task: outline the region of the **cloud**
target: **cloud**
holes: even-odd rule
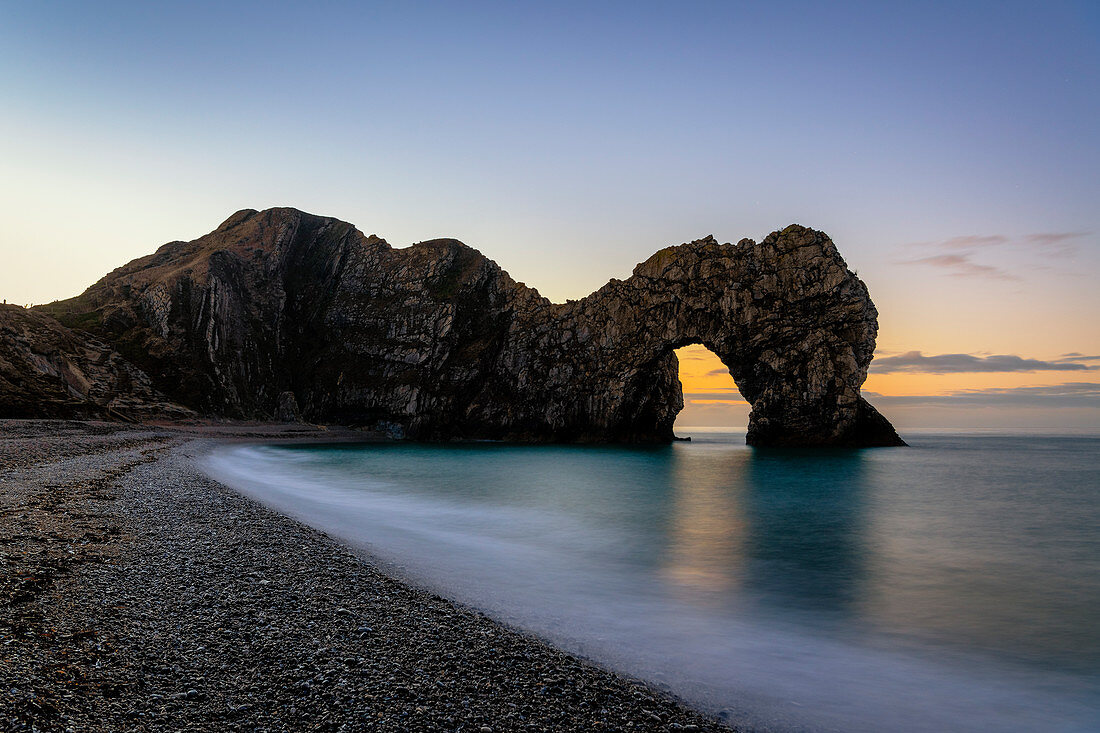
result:
[[[1042,250],[1045,255],[1049,256],[1066,257],[1075,255],[1077,251],[1076,245],[1069,243],[1073,240],[1088,236],[1092,232],[1084,231],[1077,232],[1050,232],[1031,234],[1023,238],[1025,242]]]
[[[1100,408],[1100,383],[1073,382],[1059,385],[1047,385],[1023,387],[958,390],[945,395],[892,396],[871,392],[864,393],[874,404],[889,407],[938,406],[1004,407],[1079,408]]]
[[[1092,232],[1082,231],[1080,232],[1062,232],[1040,233],[1028,235],[1025,239],[1030,242],[1042,245],[1047,245],[1061,243],[1068,240],[1080,238],[1086,236]]]
[[[1044,250],[1065,247],[1069,242],[1091,235],[1092,231],[1073,231],[1071,232],[1042,232],[1012,237],[999,234],[981,235],[963,235],[937,241],[913,243],[909,246],[946,251],[959,250],[968,250],[1005,246],[1019,246]]]
[[[1069,352],[1071,353],[1062,354],[1059,358],[1054,360],[1055,362],[1088,361],[1100,361],[1100,355],[1093,355],[1087,356],[1079,352]]]
[[[723,367],[723,368],[714,369],[706,373],[706,377],[725,376],[729,376],[729,370]]]
[[[1015,355],[998,355],[980,356],[969,354],[946,354],[925,356],[919,351],[911,351],[899,355],[873,359],[869,372],[882,374],[903,372],[940,374],[955,373],[996,372],[1075,371],[1098,370],[1100,366],[1081,363],[1097,357],[1062,358],[1050,361],[1025,358]]]
[[[694,403],[705,401],[709,402],[713,401],[732,402],[746,402],[741,395],[734,387],[729,389],[718,389],[706,392],[684,392],[684,399]]]
[[[1070,257],[1076,254],[1077,248],[1072,241],[1092,234],[1088,231],[1068,232],[1042,232],[1012,237],[998,234],[984,235],[962,235],[939,241],[914,243],[909,246],[939,253],[901,261],[902,265],[926,265],[948,270],[949,275],[957,277],[978,277],[1002,280],[1019,280],[1019,277],[999,267],[974,262],[972,258],[977,250],[1010,246],[1031,251],[1044,257]],[[1033,268],[1043,266],[1033,264]]]
[[[941,254],[902,262],[901,264],[922,264],[950,270],[949,275],[956,277],[981,277],[1002,280],[1020,280],[1018,276],[996,267],[973,262],[968,254]]]
[[[1002,235],[969,235],[955,237],[938,242],[930,243],[923,243],[924,246],[931,246],[942,249],[969,249],[1007,244],[1012,240]]]

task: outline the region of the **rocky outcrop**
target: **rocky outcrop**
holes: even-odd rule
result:
[[[82,332],[74,332],[47,315],[12,305],[0,305],[0,416],[14,418],[36,417],[57,418],[104,418],[129,421],[153,418],[177,419],[195,416],[192,411],[169,402],[166,397],[152,386],[152,380],[106,344]]]
[[[112,346],[172,399],[202,413],[239,418],[305,420],[359,425],[414,439],[661,442],[671,440],[674,420],[683,403],[674,348],[700,342],[721,358],[752,407],[748,439],[754,445],[901,445],[891,426],[860,395],[877,332],[877,314],[863,283],[849,271],[830,239],[820,232],[793,225],[757,243],[719,244],[712,237],[657,252],[624,281],[614,280],[584,299],[556,305],[512,278],[478,252],[453,239],[431,240],[400,250],[343,222],[287,209],[237,212],[212,233],[192,242],[174,242],[111,273],[79,297],[41,307],[41,311]]]

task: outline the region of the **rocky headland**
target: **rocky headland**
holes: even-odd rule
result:
[[[710,238],[659,250],[624,280],[614,280],[586,298],[557,305],[511,277],[481,253],[453,239],[439,239],[399,249],[342,221],[282,208],[238,211],[210,234],[190,242],[173,242],[108,274],[80,296],[27,310],[11,307],[0,310],[0,417],[108,417],[116,419],[215,417],[243,420],[294,420],[349,425],[417,440],[480,439],[581,442],[667,442],[683,400],[674,348],[700,342],[720,357],[752,408],[747,440],[753,445],[864,446],[903,444],[890,423],[859,395],[875,345],[878,315],[864,284],[851,272],[827,235],[793,225],[757,241],[722,244]]]

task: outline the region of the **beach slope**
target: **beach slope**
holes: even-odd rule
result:
[[[201,475],[194,461],[219,440],[248,438],[250,429],[216,431],[57,421],[0,421],[0,701],[0,728],[13,731],[323,730],[429,731],[729,730],[722,722],[706,718],[638,682],[625,679],[498,624],[483,615],[384,575],[364,556]],[[299,427],[296,437],[318,437]],[[252,437],[273,438],[261,428]]]

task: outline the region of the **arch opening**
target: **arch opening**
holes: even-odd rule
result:
[[[716,354],[697,342],[674,349],[679,364],[678,375],[683,392],[684,406],[675,418],[674,431],[679,438],[690,437],[693,433],[722,431],[743,432],[747,429],[750,406],[741,394],[727,367]]]

